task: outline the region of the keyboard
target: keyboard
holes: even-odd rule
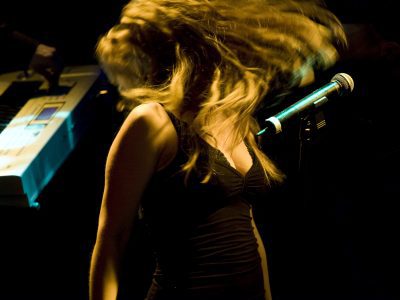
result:
[[[93,119],[94,109],[98,95],[107,91],[102,90],[103,85],[99,83],[101,76],[101,69],[95,65],[65,67],[60,77],[59,87],[51,91],[47,90],[46,83],[40,75],[33,75],[26,77],[23,72],[13,72],[0,75],[0,205],[28,207],[39,207],[37,199],[43,189],[49,182],[82,137]]]

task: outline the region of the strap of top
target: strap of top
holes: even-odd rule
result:
[[[187,124],[176,117],[173,113],[169,111],[164,108],[168,115],[177,133],[179,143],[181,143],[182,142],[185,131],[184,129],[187,125]]]

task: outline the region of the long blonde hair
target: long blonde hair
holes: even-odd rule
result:
[[[156,101],[183,120],[187,114],[191,116],[188,126],[192,142],[188,162],[181,168],[189,174],[195,167],[201,151],[197,137],[211,136],[228,131],[230,137],[228,143],[232,148],[244,139],[250,144],[265,170],[267,182],[281,181],[283,176],[266,155],[258,149],[254,135],[260,129],[253,115],[263,99],[268,93],[277,89],[290,88],[300,84],[313,73],[313,68],[328,68],[338,59],[337,45],[347,43],[340,21],[322,5],[322,1],[245,0],[132,0],[123,8],[120,22],[99,39],[96,54],[109,79],[119,87],[124,100],[120,103],[121,107],[130,107],[145,102]],[[220,116],[219,122],[213,116]]]

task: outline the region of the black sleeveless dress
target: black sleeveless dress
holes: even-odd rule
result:
[[[180,171],[181,165],[187,161],[184,131],[185,124],[169,114],[179,136],[179,151],[168,167],[159,172],[153,177],[144,194],[142,202],[144,220],[148,229],[157,261],[152,283],[147,295],[147,300],[250,300],[264,300],[263,276],[257,242],[253,230],[249,210],[253,201],[263,201],[267,191],[263,171],[259,162],[249,147],[249,151],[253,159],[253,165],[245,176],[232,167],[220,151],[203,142],[204,152],[200,157],[200,162],[205,160],[206,154],[211,156],[213,175],[210,181],[204,185],[200,183],[202,172],[200,167],[184,184],[184,174]]]

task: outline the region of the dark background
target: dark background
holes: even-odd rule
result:
[[[354,78],[355,90],[351,95],[334,99],[322,108],[328,125],[309,142],[303,143],[303,155],[299,156],[298,124],[294,124],[278,137],[263,139],[263,146],[287,174],[287,182],[271,192],[270,199],[256,208],[256,216],[269,253],[270,273],[274,300],[309,299],[399,299],[398,276],[400,250],[397,244],[399,223],[397,205],[400,198],[399,183],[399,129],[396,110],[398,97],[396,92],[399,80],[399,15],[394,1],[331,0],[327,4],[345,24],[368,24],[368,26],[347,26],[351,47],[336,66],[319,74],[314,85],[292,93],[276,111],[327,82],[338,72],[346,72]],[[107,151],[121,118],[111,108],[99,105],[97,117],[90,130],[40,196],[41,210],[0,207],[0,299],[87,299],[87,284],[90,255],[95,239],[98,211],[102,194],[104,163]],[[1,2],[0,15],[17,29],[45,43],[56,46],[64,58],[65,65],[96,64],[93,53],[97,37],[117,21],[123,1],[38,1]],[[120,299],[142,299],[151,271],[151,254],[139,222],[137,232],[133,237],[126,260]],[[0,73],[26,68],[30,58],[28,52],[15,45],[0,45]]]

